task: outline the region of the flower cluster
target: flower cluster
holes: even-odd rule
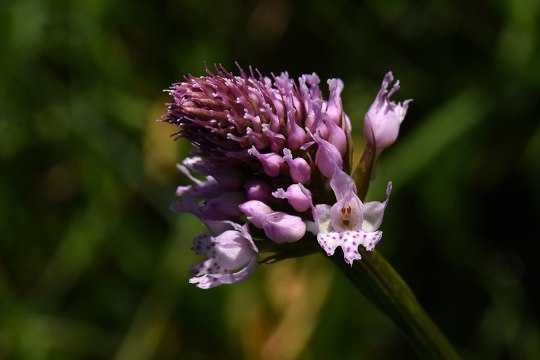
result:
[[[348,175],[351,124],[342,107],[341,96],[344,84],[338,79],[328,79],[329,97],[325,100],[319,87],[320,81],[316,74],[303,75],[296,82],[285,73],[269,78],[239,69],[239,75],[235,75],[218,66],[215,73],[207,69],[207,75],[200,77],[189,76],[182,82],[173,84],[169,91],[172,99],[162,120],[178,126],[176,136],[188,139],[194,145],[190,155],[177,166],[191,181],[190,185],[178,187],[177,194],[181,198],[171,206],[175,211],[192,213],[208,226],[209,233],[194,238],[193,250],[207,259],[190,269],[194,276],[190,281],[203,289],[240,281],[250,276],[255,270],[259,253],[304,239],[315,233],[318,243],[331,256],[337,247],[341,247],[348,264],[359,258],[358,245],[372,250],[383,234],[379,229],[388,200],[363,204],[356,194],[356,182]],[[385,78],[382,89],[366,116],[365,123],[373,143],[387,146],[394,141],[409,103],[395,104],[389,100],[397,85],[388,94],[385,89],[393,79],[390,72]],[[387,197],[392,189],[389,184]]]

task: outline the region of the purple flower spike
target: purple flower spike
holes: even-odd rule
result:
[[[390,91],[387,90],[393,80],[393,76],[392,72],[388,72],[383,80],[381,88],[375,100],[366,114],[364,120],[364,135],[368,144],[376,148],[379,152],[391,145],[395,142],[398,136],[401,122],[404,120],[409,104],[412,100],[407,100],[402,103],[396,103],[390,100],[391,96],[399,89],[399,81],[396,82]]]
[[[190,281],[202,289],[237,282],[250,276],[256,267],[259,250],[272,252],[279,258],[284,258],[297,249],[311,246],[314,237],[304,237],[306,231],[316,234],[318,244],[331,256],[337,247],[342,247],[347,264],[360,258],[359,245],[371,251],[383,235],[379,230],[392,188],[389,182],[386,201],[363,203],[358,196],[353,179],[343,171],[349,171],[351,123],[343,108],[341,96],[344,86],[340,79],[327,80],[329,97],[324,99],[319,77],[313,73],[292,80],[286,72],[266,78],[251,67],[248,72],[239,67],[236,75],[219,65],[215,65],[215,73],[207,69],[204,76],[187,76],[184,81],[173,84],[168,91],[171,97],[162,120],[179,127],[175,138],[183,138],[191,142],[190,156],[177,166],[190,183],[177,186],[176,193],[181,198],[170,206],[174,211],[192,213],[208,227],[210,234],[204,234],[194,239],[193,250],[207,259],[191,269],[194,276]],[[394,78],[388,73],[376,98],[365,117],[364,133],[368,144],[380,151],[395,141],[410,100],[395,104],[390,98],[399,87],[399,83],[387,90]],[[300,241],[294,247],[271,244]],[[312,203],[330,199],[335,196],[334,204]],[[256,228],[264,231],[254,231],[255,239],[248,233]]]
[[[303,145],[309,140],[309,136],[303,128],[296,122],[295,117],[296,111],[292,105],[288,111],[287,129],[288,133],[288,138],[287,143],[290,149],[295,150],[299,149]]]
[[[203,234],[198,236],[194,239],[192,248],[195,253],[204,255],[207,259],[197,265],[191,267],[190,271],[194,276],[188,281],[201,289],[206,289],[225,284],[237,283],[246,279],[252,275],[256,268],[258,251],[248,231],[247,225],[241,226],[230,222],[232,229],[224,231],[220,235],[213,237],[208,234]]]

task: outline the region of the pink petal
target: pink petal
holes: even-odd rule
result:
[[[382,236],[382,231],[370,232],[365,232],[361,230],[347,230],[349,231],[337,232],[319,233],[317,237],[319,244],[326,252],[329,257],[334,254],[335,250],[338,246],[342,248],[345,261],[352,266],[353,261],[361,259],[361,255],[358,251],[358,246],[361,245],[365,247],[367,251],[372,251]]]

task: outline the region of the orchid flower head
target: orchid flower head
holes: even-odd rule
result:
[[[386,201],[363,203],[358,195],[355,182],[348,174],[352,149],[351,122],[344,110],[341,95],[345,85],[339,78],[326,81],[328,90],[326,99],[319,78],[315,73],[300,76],[297,80],[290,78],[287,72],[266,77],[251,67],[246,72],[239,66],[236,75],[220,65],[215,65],[215,72],[207,68],[204,76],[187,76],[183,81],[172,84],[167,91],[171,97],[161,121],[177,126],[175,137],[187,140],[192,144],[189,154],[177,167],[190,182],[177,187],[176,192],[180,199],[170,206],[175,212],[190,212],[208,227],[209,232],[194,238],[193,251],[205,256],[205,260],[190,269],[193,275],[190,282],[204,289],[245,280],[254,272],[260,252],[272,252],[284,258],[298,256],[299,249],[312,251],[319,244],[328,255],[333,255],[337,247],[342,247],[347,264],[360,258],[359,245],[372,251],[382,235],[380,228],[391,190],[389,182]],[[398,104],[389,99],[399,89],[399,81],[388,91],[393,79],[392,73],[387,73],[375,100],[365,116],[364,132],[369,149],[381,150],[395,141],[410,100]],[[317,244],[312,236],[306,236],[306,232],[316,234]]]

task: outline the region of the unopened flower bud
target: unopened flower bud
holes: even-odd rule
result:
[[[329,79],[327,82],[329,86],[330,93],[326,109],[326,113],[330,119],[337,125],[341,125],[343,110],[341,98],[341,93],[344,87],[343,82],[339,79]]]
[[[343,160],[339,151],[334,145],[323,139],[315,133],[314,139],[318,146],[315,158],[315,162],[318,168],[323,175],[328,178],[331,178],[336,169],[342,169],[343,164]]]
[[[301,188],[299,184],[294,184],[289,186],[286,191],[281,188],[271,194],[276,198],[283,199],[287,199],[289,204],[298,212],[303,212],[309,209],[311,205],[311,201],[304,193]],[[310,190],[305,189],[306,192]]]
[[[331,144],[334,145],[339,152],[343,156],[347,149],[348,145],[347,140],[347,136],[344,130],[329,118],[326,122],[325,122],[327,126],[328,130],[328,139]]]
[[[289,166],[289,170],[292,180],[296,183],[300,183],[304,184],[310,181],[311,170],[310,166],[305,159],[299,157],[294,159],[290,150],[286,148],[283,151],[284,155],[283,159]]]
[[[413,100],[407,100],[402,103],[395,103],[389,99],[399,88],[399,81],[396,82],[390,91],[386,90],[393,80],[392,72],[388,72],[384,78],[378,95],[366,114],[364,120],[364,135],[368,143],[379,151],[381,151],[395,142],[398,136],[400,125],[406,115],[408,104]]]
[[[258,218],[255,217],[254,218],[255,214],[266,215],[274,211],[267,205],[261,201],[255,200],[251,200],[239,205],[240,211],[250,218],[250,217],[254,217],[251,221],[257,228],[262,228],[262,223],[258,222]]]
[[[260,162],[263,168],[264,173],[269,176],[274,177],[278,176],[281,172],[281,168],[284,162],[283,158],[279,155],[275,153],[271,153],[261,154],[254,146],[248,150],[248,154],[255,156]]]
[[[277,153],[281,151],[285,145],[286,144],[286,140],[283,134],[279,134],[272,131],[270,125],[268,124],[263,124],[262,127],[262,131],[265,136],[269,139],[270,143],[270,147],[273,152]]]
[[[306,229],[306,225],[300,217],[287,214],[283,212],[273,212],[270,207],[259,201],[253,200],[242,204],[239,207],[242,212],[247,215],[248,220],[256,227],[264,230],[267,237],[271,240],[277,243],[292,242],[299,240],[304,236]]]
[[[295,242],[301,239],[305,235],[306,225],[300,217],[287,214],[283,212],[273,212],[267,215],[264,215],[256,213],[254,215],[250,220],[252,221],[256,218],[259,218],[255,221],[263,226],[259,227],[262,228],[269,239],[277,243]]]

